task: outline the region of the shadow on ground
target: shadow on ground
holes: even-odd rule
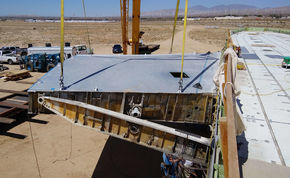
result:
[[[161,178],[160,164],[162,161],[162,153],[158,151],[147,148],[133,143],[112,137],[109,137],[105,145],[102,153],[97,164],[92,177],[95,178],[104,178],[102,177],[111,178],[136,178],[134,177],[143,178]]]
[[[18,134],[9,131],[13,128],[27,121],[30,122],[32,122],[40,124],[47,124],[47,121],[45,121],[33,119],[27,116],[27,111],[22,111],[24,112],[20,112],[20,113],[10,117],[11,119],[15,119],[15,121],[9,124],[6,124],[0,123],[0,135],[6,136],[19,139],[23,139],[27,137],[26,135]]]
[[[247,141],[245,137],[245,133],[244,132],[239,136],[237,136],[237,140],[238,154],[239,165],[240,173],[240,177],[243,178],[243,172],[242,167],[244,163],[248,160],[248,146],[249,142]]]

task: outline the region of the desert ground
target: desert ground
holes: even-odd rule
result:
[[[20,21],[17,22],[13,21],[7,21],[3,22],[0,22],[0,46],[14,46],[27,47],[28,44],[32,44],[35,46],[43,46],[47,43],[50,43],[54,46],[59,46],[60,40],[60,31],[59,23],[46,23],[44,22],[32,23]],[[65,23],[65,41],[71,43],[71,45],[84,44],[88,44],[88,37],[95,54],[112,54],[112,45],[121,43],[121,27],[120,22],[111,22],[107,23],[88,23],[87,25],[84,23]],[[228,27],[226,28],[210,28],[201,25],[189,24],[187,28],[187,34],[185,52],[189,53],[194,52],[201,53],[211,51],[218,51],[223,48]],[[172,22],[168,21],[163,22],[161,21],[145,21],[141,23],[140,30],[145,32],[142,39],[145,44],[160,44],[160,49],[154,53],[158,54],[165,54],[169,52],[172,33]],[[176,31],[173,52],[176,53],[180,53],[182,48],[182,43],[183,27],[182,23],[178,23]],[[129,24],[129,38],[131,38],[131,24]]]
[[[34,140],[36,153],[40,169],[41,177],[91,177],[108,138],[108,136],[90,129],[79,127],[68,122],[53,114],[40,114],[32,118],[44,122],[31,122],[32,132]],[[39,177],[35,160],[30,132],[29,122],[23,122],[21,121],[5,133],[0,132],[0,177],[10,178],[15,177]],[[20,21],[2,21],[0,24],[0,46],[15,46],[26,47],[30,42],[35,46],[44,46],[45,43],[49,42],[58,47],[60,31],[58,23],[43,23],[45,22],[32,23]],[[187,27],[185,52],[188,53],[196,52],[200,53],[221,51],[224,46],[228,29],[237,28],[237,25],[225,24],[224,27],[220,27],[215,24],[201,23],[189,23]],[[111,22],[107,23],[88,23],[89,39],[95,54],[112,54],[112,46],[117,43],[121,43],[121,31],[120,22]],[[172,21],[145,21],[141,23],[141,30],[145,32],[143,38],[144,44],[161,44],[160,49],[154,54],[165,54],[169,52],[172,32]],[[71,45],[82,44],[88,44],[88,36],[86,24],[82,23],[67,23],[65,26],[65,41],[71,42]],[[173,53],[181,53],[182,45],[183,25],[179,22],[176,30]],[[17,83],[13,81],[5,82],[0,78],[0,88],[22,91],[30,87],[30,85]],[[45,73],[30,72],[33,77],[22,80],[34,82]],[[14,70],[19,70],[19,65],[5,65],[10,68],[10,72]],[[16,138],[7,133],[7,132],[26,136],[23,138]],[[0,93],[0,98],[10,94],[5,93]],[[214,25],[217,27],[213,28],[209,25]]]

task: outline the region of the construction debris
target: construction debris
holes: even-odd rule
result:
[[[9,68],[1,64],[0,67],[0,71],[9,70]]]
[[[5,77],[5,81],[15,81],[20,80],[31,77],[30,73],[27,71],[20,71],[18,72],[8,73]]]

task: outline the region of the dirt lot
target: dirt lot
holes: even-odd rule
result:
[[[22,47],[27,47],[27,45],[31,43],[35,46],[44,46],[45,43],[49,42],[55,46],[59,46],[59,38],[60,32],[59,27],[59,23],[52,23],[38,22],[38,23],[18,21],[6,21],[4,22],[0,22],[0,46],[12,46],[14,45]],[[222,28],[216,29],[209,29],[204,26],[196,25],[188,25],[187,31],[186,46],[185,52],[197,52],[218,51],[223,47],[225,34],[226,29]],[[110,23],[88,23],[89,36],[94,53],[99,54],[112,54],[112,46],[117,43],[121,43],[121,31],[120,22],[112,22]],[[141,30],[145,32],[143,39],[145,44],[161,44],[161,50],[155,52],[157,54],[169,53],[172,31],[172,22],[168,21],[163,22],[161,21],[146,21],[141,23]],[[85,23],[65,23],[65,41],[71,42],[71,45],[82,44],[88,44],[88,35]],[[181,23],[178,23],[177,27],[173,52],[180,53],[182,48],[182,41],[183,27]],[[131,38],[131,33],[129,33],[129,38]],[[130,23],[128,27],[132,27]],[[210,42],[206,40],[210,38]],[[223,42],[221,44],[221,38]]]
[[[90,177],[92,174],[104,147],[108,136],[96,132],[92,130],[76,126],[62,119],[56,115],[50,114],[40,114],[33,118],[40,122],[31,122],[32,131],[35,144],[36,153],[39,163],[41,173],[41,177]],[[0,170],[1,174],[0,177],[8,178],[9,177],[38,177],[38,174],[31,140],[29,122],[23,122],[25,118],[20,117],[18,122],[11,125],[0,124]],[[21,91],[30,87],[29,84],[16,83],[15,81],[4,82],[4,80],[0,78],[0,88]],[[45,73],[31,72],[32,77],[21,81],[34,82]],[[19,71],[19,65],[6,65],[11,69],[7,72]],[[0,98],[10,95],[9,93],[0,93]],[[2,132],[10,127],[13,127],[6,132]]]
[[[40,114],[33,118],[44,122],[31,122],[32,130],[35,144],[36,154],[39,162],[41,177],[91,177],[107,140],[108,136],[102,134],[89,129],[76,126],[66,121],[55,115],[50,115]],[[0,177],[38,177],[38,175],[35,158],[33,153],[32,140],[28,122],[24,122],[20,121],[7,132],[15,134],[23,135],[24,139],[11,136],[11,134],[0,133]],[[27,47],[27,43],[31,43],[35,46],[42,46],[47,42],[51,42],[54,46],[59,44],[59,23],[31,23],[19,21],[7,21],[5,22],[0,22],[0,46],[14,46]],[[219,51],[222,49],[225,39],[227,28],[208,29],[204,26],[196,25],[189,25],[187,29],[186,48],[185,52],[196,52]],[[120,24],[116,22],[114,23],[89,23],[89,28],[91,43],[96,54],[111,54],[112,45],[121,41],[120,34]],[[164,54],[169,52],[172,30],[172,22],[155,22],[142,22],[141,30],[146,32],[143,38],[144,43],[156,43],[161,45],[161,48],[155,53]],[[87,44],[87,34],[84,24],[76,23],[66,24],[65,41],[69,41],[72,45],[77,44]],[[30,87],[30,85],[17,83],[12,81],[6,83],[0,78],[0,88],[5,89],[9,89],[22,91]],[[181,53],[183,29],[182,24],[179,24],[175,36],[174,53]],[[32,78],[22,80],[34,82],[45,73],[32,72]],[[12,70],[19,70],[17,65],[7,66]],[[8,96],[8,93],[0,93],[0,97]],[[6,127],[0,124],[0,128]]]

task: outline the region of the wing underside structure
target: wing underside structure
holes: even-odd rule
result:
[[[114,57],[102,56],[76,56],[64,63],[65,69],[64,83],[66,87],[62,90],[58,90],[58,85],[55,79],[59,72],[58,66],[48,73],[29,89],[29,113],[34,114],[41,112],[53,112],[65,119],[82,127],[90,128],[111,136],[173,155],[177,157],[192,161],[197,170],[208,170],[215,143],[215,133],[219,99],[212,81],[212,77],[217,67],[218,57],[208,54],[202,55],[193,54],[185,56],[185,62],[189,67],[185,69],[187,76],[184,80],[184,92],[177,93],[178,81],[173,74],[178,71],[179,55],[127,56]],[[77,72],[79,76],[73,77],[69,75]],[[197,84],[201,87],[195,88]]]

